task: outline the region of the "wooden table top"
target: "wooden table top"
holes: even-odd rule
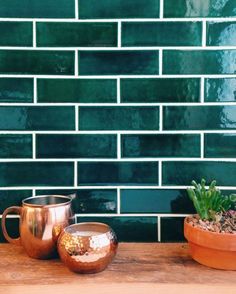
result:
[[[121,294],[130,293],[139,293],[146,294],[145,291],[152,291],[152,293],[185,293],[192,294],[201,292],[202,294],[217,293],[225,294],[232,293],[236,294],[236,271],[224,271],[211,269],[194,262],[188,254],[188,244],[140,243],[120,243],[118,253],[112,264],[104,271],[98,274],[82,275],[71,272],[61,263],[59,259],[53,260],[35,260],[28,257],[24,252],[23,248],[14,245],[6,244],[0,244],[0,293],[44,293],[42,294],[51,293],[59,294],[61,293],[66,294],[70,292],[78,290],[83,294],[88,293],[104,294],[109,293],[117,293]]]

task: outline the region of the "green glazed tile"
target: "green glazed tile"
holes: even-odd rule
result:
[[[147,185],[149,184],[158,185],[158,162],[78,162],[78,181],[79,185]]]
[[[167,103],[172,102],[200,102],[200,80],[196,78],[157,78],[159,79],[151,78],[138,78],[136,79],[121,79],[120,83],[121,87],[121,101],[126,103],[154,103],[163,102]]]
[[[207,130],[236,129],[236,115],[235,117],[236,110],[236,106],[231,106],[183,106],[179,107],[171,106],[164,107],[163,120],[164,130]]]
[[[191,185],[191,182],[193,179],[198,182],[203,178],[209,183],[215,179],[219,186],[236,186],[236,176],[235,178],[236,170],[236,162],[224,162],[206,161],[202,162],[198,161],[196,162],[192,161],[186,162],[177,161],[175,162],[162,162],[163,172],[162,176],[164,185]]]
[[[192,203],[189,199],[186,190],[182,189],[121,189],[121,196],[120,205],[121,213],[195,213]]]
[[[205,101],[208,102],[235,102],[236,100],[236,78],[222,78],[216,79],[212,78],[209,78],[205,79]]]
[[[128,47],[131,46],[201,46],[201,38],[202,26],[200,22],[122,22],[122,46]]]
[[[33,79],[29,78],[0,78],[0,103],[3,102],[12,103],[16,102],[17,103],[24,103],[24,102],[28,103],[33,102]]]
[[[212,46],[235,46],[236,44],[236,22],[208,22],[207,25],[207,45]]]
[[[159,17],[159,0],[135,0],[137,1],[129,0],[111,0],[113,1],[107,0],[79,0],[79,18],[83,19],[87,19],[122,18],[154,18]]]
[[[74,51],[47,51],[39,50],[35,51],[27,50],[0,50],[0,74],[37,74],[52,75],[50,74],[59,75],[74,75]]]
[[[45,23],[41,22],[37,22],[37,46],[42,47],[81,47],[85,46],[92,47],[110,47],[117,46],[117,23],[95,23],[90,23],[60,22],[49,22]]]
[[[88,107],[84,106],[79,108],[79,126],[80,130],[159,130],[159,107],[130,107],[126,106],[116,107]]]
[[[82,75],[137,75],[144,74],[151,75],[158,74],[158,65],[159,55],[157,50],[153,51],[148,50],[144,51],[123,50],[121,51],[78,51],[79,67],[79,74]]]
[[[117,236],[119,242],[157,242],[157,217],[78,217],[77,220],[78,223],[83,222],[100,222],[108,224],[115,232]]]
[[[6,221],[6,227],[9,234],[12,238],[18,238],[19,236],[19,218],[7,218]],[[4,243],[8,241],[3,236],[2,230],[0,230],[0,243]],[[0,226],[1,224],[1,217],[0,219]]]
[[[186,241],[184,237],[184,218],[182,217],[161,217],[161,242],[181,242]]]
[[[0,106],[0,129],[3,130],[73,130],[75,127],[74,107],[47,106],[46,107],[42,106]]]
[[[164,0],[164,17],[225,17],[236,16],[235,0],[222,0],[224,1],[215,0]]]
[[[20,0],[22,1],[16,0],[0,0],[0,17],[13,18],[75,18],[75,13],[74,8],[75,10],[74,0],[40,0],[42,1],[34,0]]]
[[[33,32],[33,27],[32,22],[17,22],[1,21],[0,24],[0,32],[1,30],[0,39],[0,46],[32,46],[33,44],[33,35],[32,30]]]
[[[209,157],[212,158],[216,157],[227,158],[235,158],[236,156],[236,133],[232,134],[232,133],[227,134],[227,133],[223,134],[205,134],[204,139],[205,144],[204,145],[205,157]]]
[[[78,103],[115,103],[117,100],[117,81],[114,79],[38,79],[37,82],[38,102],[47,103],[69,103],[73,102]]]
[[[52,134],[48,135],[44,134],[38,134],[36,138],[36,154],[37,158],[114,158],[117,156],[116,135],[94,134],[82,134],[78,135],[68,134]]]
[[[71,162],[7,162],[3,163],[3,161],[0,165],[0,187],[11,186],[70,186],[74,184],[74,164]]]
[[[0,134],[0,158],[32,158],[32,136],[27,134],[22,135],[20,134],[5,134],[7,135]]]
[[[80,214],[99,213],[117,213],[117,193],[116,189],[81,189],[71,190],[67,189],[61,190],[63,189],[56,189],[58,190],[52,189],[54,190],[36,190],[36,195],[67,195],[76,194],[76,198],[72,202],[73,207],[73,211]]]
[[[1,190],[0,193],[0,203],[1,201],[0,211],[1,215],[5,209],[11,206],[21,206],[23,198],[24,199],[32,196],[32,190]]]
[[[164,50],[163,53],[163,73],[166,74],[199,74],[234,74],[236,71],[236,65],[235,61],[236,57],[236,50],[186,50],[188,51],[180,50]]]

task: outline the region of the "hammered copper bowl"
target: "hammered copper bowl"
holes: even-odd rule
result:
[[[102,223],[88,222],[89,223],[82,223],[71,225],[65,228],[61,234],[58,241],[58,252],[61,259],[68,268],[73,271],[79,273],[96,273],[104,270],[112,260],[116,253],[118,245],[117,239],[115,234],[113,230],[107,225]]]

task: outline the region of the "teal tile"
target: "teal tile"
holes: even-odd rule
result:
[[[116,103],[117,99],[117,83],[116,79],[37,79],[37,88],[38,102],[47,103],[98,103]]]
[[[236,180],[235,176],[236,172],[236,162],[226,162],[204,161],[190,161],[188,162],[178,161],[175,162],[163,162],[162,164],[163,172],[162,177],[163,181],[163,185],[191,185],[191,181],[194,180],[198,182],[203,178],[209,183],[215,179],[219,186],[236,186]]]
[[[164,107],[163,120],[164,130],[211,130],[236,129],[236,118],[235,114],[236,110],[236,106],[226,106],[183,106],[179,107],[171,106]]]
[[[35,50],[37,51],[29,50],[0,50],[0,74],[25,74],[52,75],[74,75],[74,51],[51,51]]]
[[[221,1],[217,0],[175,0],[176,1],[170,0],[164,0],[164,17],[221,17],[231,17],[236,16],[235,0],[225,0]]]
[[[79,108],[79,126],[80,130],[159,130],[159,107],[130,107],[126,106],[112,107],[108,106],[104,107],[88,107],[84,106]]]
[[[79,74],[82,75],[140,75],[144,74],[151,75],[158,74],[158,68],[159,54],[157,50],[153,51],[147,50],[143,51],[139,50],[124,50],[120,51],[78,51],[79,67]]]
[[[0,193],[0,203],[1,201],[0,211],[1,215],[5,209],[11,206],[21,206],[23,198],[24,199],[32,196],[32,190],[1,190]]]
[[[0,129],[3,130],[75,130],[75,112],[74,107],[47,106],[46,106],[0,106]]]
[[[121,93],[121,101],[126,103],[155,103],[162,102],[166,103],[173,102],[179,103],[184,102],[192,103],[191,102],[200,102],[200,79],[194,78],[142,78],[132,79],[127,78],[127,79],[120,79]]]
[[[172,75],[173,74],[210,74],[234,74],[236,71],[236,65],[235,61],[236,57],[236,50],[186,50],[188,51],[180,50],[167,50],[163,52],[163,73]]]
[[[42,47],[87,47],[110,47],[117,46],[117,23],[111,22],[113,23],[105,22],[104,23],[98,22],[85,23],[65,22],[37,22],[37,46]]]
[[[76,222],[100,222],[108,224],[115,232],[117,236],[119,242],[157,242],[157,217],[78,217]]]
[[[228,133],[230,134],[224,133],[226,134],[205,134],[204,137],[204,145],[205,157],[216,158],[214,157],[227,158],[235,158],[236,156],[236,133]]]
[[[33,27],[32,22],[21,22],[0,21],[0,32],[1,30],[0,39],[0,46],[32,46],[33,44]]]
[[[182,242],[186,241],[184,237],[184,217],[161,217],[161,242]]]
[[[150,185],[158,185],[158,162],[78,162],[78,181],[79,185]]]
[[[33,102],[33,79],[29,78],[0,78],[0,104],[1,102],[6,103],[4,102],[11,103],[24,103],[24,102],[28,103]]]
[[[207,22],[207,45],[212,46],[235,46],[236,44],[236,22]]]
[[[185,189],[121,189],[121,196],[120,205],[121,213],[182,213],[194,213],[195,211]]]
[[[154,134],[156,135],[148,134],[143,135],[137,134],[131,135],[121,135],[121,147],[122,157],[128,158],[151,157],[200,157],[200,135],[184,134]]]
[[[36,134],[36,154],[37,158],[114,158],[117,156],[116,135],[94,134],[82,134],[78,135],[68,134],[49,134],[51,135],[43,134]]]
[[[25,186],[72,186],[74,183],[74,164],[71,162],[4,162],[0,162],[0,186],[3,187],[10,186],[8,187],[20,186],[18,187]]]
[[[202,26],[200,22],[122,22],[122,46],[128,47],[131,46],[201,46],[202,40],[201,42]]]
[[[205,79],[205,101],[208,102],[235,102],[236,100],[236,78],[221,78],[217,79],[211,78],[207,78],[209,79]]]
[[[58,190],[52,189],[54,190],[36,190],[36,195],[67,195],[76,194],[76,198],[72,202],[73,207],[73,211],[80,214],[105,213],[117,213],[117,193],[116,189],[78,189],[74,190],[68,189],[56,189]]]
[[[19,218],[7,218],[6,221],[6,227],[9,234],[12,238],[18,238],[19,236]],[[8,241],[3,236],[2,230],[0,230],[0,243],[4,243]],[[0,219],[0,226],[1,224],[1,217]]]
[[[75,14],[74,7],[75,7],[74,0],[40,0],[42,1],[34,0],[20,0],[22,1],[14,0],[0,0],[0,17],[11,18],[74,18]]]
[[[32,136],[27,134],[22,135],[20,134],[0,134],[0,158],[32,158]]]
[[[88,19],[125,18],[154,18],[159,17],[159,0],[136,0],[135,2],[132,0],[112,0],[114,1],[106,0],[89,0],[91,1],[83,0],[79,0],[79,18],[84,19]]]

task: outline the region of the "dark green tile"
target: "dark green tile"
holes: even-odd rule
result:
[[[33,102],[33,79],[29,78],[0,78],[0,103],[3,102],[12,103],[16,102],[17,103],[24,103],[24,102],[28,103]]]
[[[8,218],[7,220],[6,218],[6,223],[7,231],[12,238],[18,238],[19,236],[19,218]],[[0,230],[0,243],[4,243],[7,242],[3,235],[2,230]],[[1,217],[0,219],[0,226],[1,224]]]
[[[128,47],[131,46],[201,46],[202,40],[201,42],[202,26],[200,22],[122,22],[122,46]]]
[[[163,185],[191,185],[191,181],[194,180],[198,182],[203,178],[209,183],[215,179],[219,186],[236,186],[236,176],[235,178],[236,170],[236,162],[229,162],[201,161],[203,162],[197,161],[193,161],[185,162],[177,161],[175,162],[162,162],[163,172]]]
[[[236,106],[185,106],[181,107],[170,106],[164,107],[163,120],[164,130],[207,130],[236,129]]]
[[[205,80],[205,101],[208,102],[235,102],[236,100],[236,78],[222,78],[218,79],[210,78]]]
[[[60,22],[37,22],[37,46],[42,47],[87,47],[110,47],[117,46],[117,23],[103,23],[97,22],[90,23]]]
[[[74,51],[48,51],[38,50],[34,51],[30,50],[0,50],[0,74],[27,74],[52,75],[50,74],[59,75],[74,75]]]
[[[0,24],[0,32],[1,30],[0,39],[0,46],[32,46],[33,44],[33,35],[32,30],[33,32],[33,27],[32,22],[17,22],[1,21]]]
[[[0,158],[32,158],[32,136],[27,134],[22,135],[20,134],[5,134],[7,135],[0,134]]]
[[[80,107],[79,112],[79,126],[80,130],[159,130],[159,107],[127,107],[122,106],[120,107]]]
[[[236,44],[236,22],[208,22],[207,25],[207,45],[212,46],[235,46]]]
[[[121,209],[121,213],[195,213],[192,203],[189,199],[186,190],[180,189],[121,189],[121,200],[120,205]]]
[[[35,0],[20,0],[22,1],[16,0],[0,0],[0,17],[12,18],[74,18],[75,16],[74,6],[75,0],[42,0],[41,1]]]
[[[157,217],[78,217],[76,222],[100,222],[108,224],[115,232],[118,238],[119,242],[157,242]]]
[[[164,17],[225,17],[236,16],[235,0],[225,0],[221,1],[217,0],[212,0],[208,1],[204,0],[164,0]]]
[[[184,230],[183,232],[184,226],[184,217],[162,217],[161,220],[161,242],[181,242],[186,241],[184,237]]]
[[[78,181],[79,185],[146,185],[150,184],[154,185],[158,185],[158,162],[78,162]]]
[[[234,74],[236,71],[236,61],[235,63],[236,55],[236,50],[186,50],[188,51],[180,50],[171,50],[167,51],[163,51],[163,73],[166,74],[214,74]]]
[[[135,0],[137,1],[129,0],[98,0],[100,1],[94,0],[79,0],[79,18],[83,19],[87,19],[120,18],[154,18],[159,17],[159,0]]]
[[[215,158],[213,157],[230,158],[235,158],[236,156],[236,133],[233,134],[229,133],[230,134],[224,133],[226,134],[205,134],[204,138],[205,142],[204,147],[205,153],[205,157],[210,157]]]
[[[122,157],[130,158],[145,157],[200,157],[200,136],[198,135],[184,134],[186,135],[176,134],[159,134],[155,135],[149,134],[145,135],[134,134],[130,135],[122,135],[121,140],[121,146]]]
[[[75,130],[75,112],[74,107],[46,106],[0,106],[0,129],[3,130]]]
[[[172,102],[199,102],[200,98],[200,80],[196,78],[162,78],[158,79],[152,78],[138,78],[136,79],[121,79],[120,83],[121,87],[121,101],[129,103],[154,103],[163,102],[167,103]]]
[[[74,184],[74,178],[73,180],[74,172],[74,164],[71,162],[11,162],[3,163],[3,161],[0,165],[0,187],[11,186],[70,186]]]
[[[78,103],[115,103],[117,100],[117,81],[114,79],[37,79],[38,102],[47,103],[69,103],[73,102]]]
[[[1,190],[0,193],[0,204],[1,202],[0,211],[1,215],[5,209],[11,206],[21,206],[23,198],[24,199],[32,196],[32,191],[30,190]]]
[[[158,74],[158,66],[159,54],[157,50],[153,51],[147,50],[143,51],[139,50],[123,50],[121,51],[79,51],[79,74],[82,75],[139,75],[144,74],[151,75]]]
[[[116,144],[117,140],[116,135],[94,134],[82,134],[78,135],[68,134],[49,134],[51,135],[43,134],[38,134],[36,138],[36,154],[37,158],[115,158],[117,155],[117,148]]]

